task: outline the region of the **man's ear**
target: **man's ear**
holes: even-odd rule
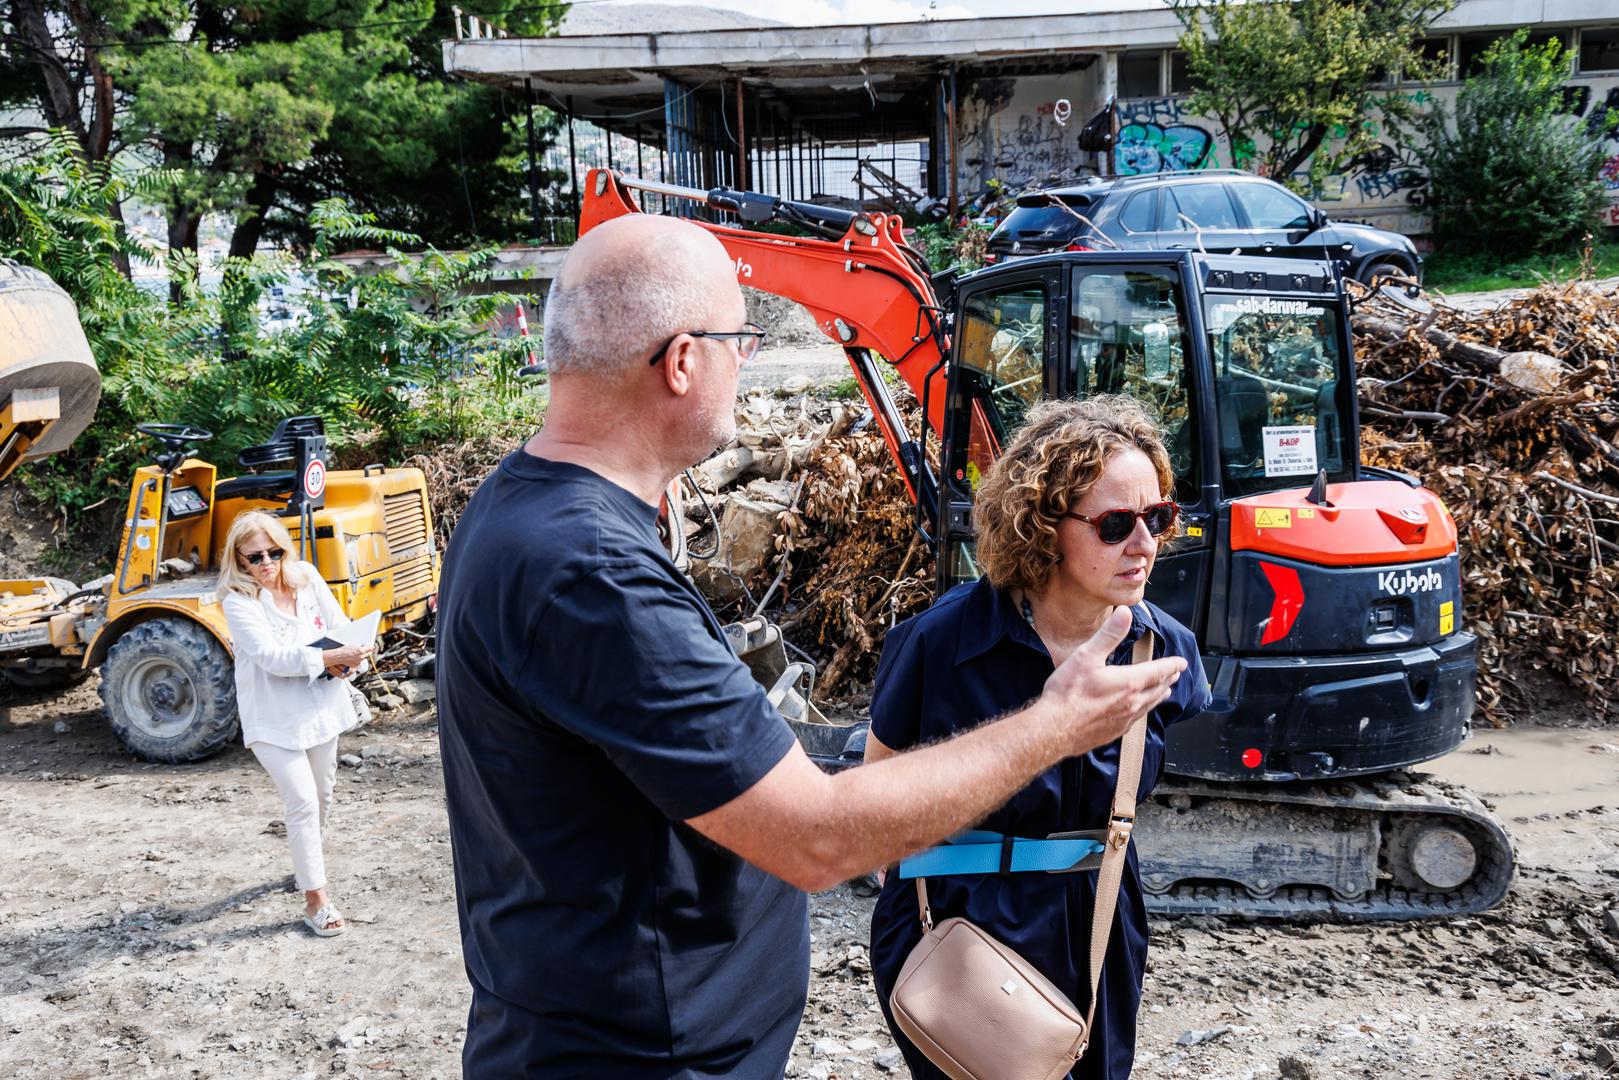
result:
[[[679,335],[667,346],[660,365],[663,379],[670,392],[677,396],[684,396],[691,391],[695,365],[700,361],[697,352],[698,340],[686,335]]]

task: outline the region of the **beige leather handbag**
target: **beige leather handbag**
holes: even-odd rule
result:
[[[916,878],[920,914],[925,933],[902,967],[889,1002],[895,1023],[931,1062],[954,1080],[1062,1080],[1088,1047],[1095,1011],[1096,993],[1109,939],[1134,819],[1147,725],[1143,717],[1123,736],[1117,781],[1095,893],[1089,964],[1091,1005],[1083,1014],[1065,994],[1014,951],[966,919],[953,917],[934,926],[924,878]],[[1151,659],[1152,633],[1146,631],[1131,654],[1133,664]]]

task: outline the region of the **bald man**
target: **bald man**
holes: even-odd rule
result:
[[[1166,696],[1183,663],[1175,658],[1127,667],[1103,666],[1130,624],[1126,610],[1058,668],[1035,704],[949,741],[829,777],[810,762],[726,643],[714,615],[660,547],[656,526],[660,495],[679,472],[732,438],[739,368],[763,333],[748,325],[731,258],[708,232],[677,219],[636,215],[601,224],[575,244],[549,294],[543,332],[551,395],[543,429],[500,464],[475,494],[449,543],[440,590],[438,685],[440,732],[464,958],[473,993],[462,1065],[469,1078],[780,1078],[806,1001],[809,944],[805,895],[891,862],[975,823],[1055,762],[1110,742]]]

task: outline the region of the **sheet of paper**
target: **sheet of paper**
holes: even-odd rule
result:
[[[1264,469],[1266,476],[1312,475],[1318,472],[1315,430],[1313,426],[1274,427],[1267,426],[1262,429],[1263,439]]]
[[[336,641],[339,645],[366,646],[374,644],[380,623],[381,611],[374,611],[344,626],[329,628],[322,638],[310,644],[318,645],[321,640]]]

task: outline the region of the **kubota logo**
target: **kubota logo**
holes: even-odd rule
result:
[[[738,278],[746,278],[750,279],[753,275],[753,269],[750,263],[745,262],[741,257],[737,257],[735,261],[735,270]]]
[[[1390,595],[1404,595],[1409,593],[1426,592],[1437,590],[1443,586],[1443,576],[1436,570],[1431,569],[1419,575],[1410,570],[1381,572],[1378,576],[1378,588]]]

